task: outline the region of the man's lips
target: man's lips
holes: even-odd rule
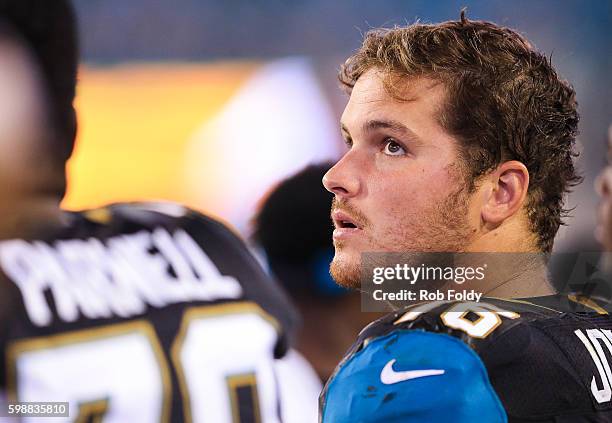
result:
[[[333,240],[345,240],[362,232],[362,227],[359,222],[351,216],[343,211],[338,210],[334,210],[331,215],[335,228],[333,232]]]
[[[342,211],[338,210],[334,210],[331,214],[332,219],[335,227],[337,229],[349,228],[350,229],[362,229],[355,219],[348,214]]]

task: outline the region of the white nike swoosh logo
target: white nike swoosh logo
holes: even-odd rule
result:
[[[445,370],[431,369],[421,370],[397,371],[393,370],[393,365],[396,361],[396,359],[391,359],[384,367],[381,372],[380,377],[382,384],[388,385],[397,383],[408,380],[413,379],[431,376],[441,375],[445,373]]]

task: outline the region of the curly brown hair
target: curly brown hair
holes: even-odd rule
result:
[[[551,252],[555,235],[568,212],[563,206],[564,195],[581,180],[574,166],[574,159],[577,155],[574,148],[579,118],[574,90],[567,82],[559,78],[548,58],[534,49],[528,41],[515,31],[489,22],[467,20],[462,10],[460,20],[434,24],[417,23],[404,27],[371,30],[366,34],[361,48],[346,60],[339,73],[339,80],[350,91],[362,74],[374,68],[385,73],[385,86],[388,92],[396,98],[401,99],[396,83],[404,78],[427,77],[443,83],[447,91],[447,97],[438,118],[442,127],[459,141],[461,156],[467,170],[470,189],[473,190],[479,177],[494,169],[503,161],[518,160],[528,168],[530,179],[526,209],[531,229],[537,237],[537,247],[545,252]]]

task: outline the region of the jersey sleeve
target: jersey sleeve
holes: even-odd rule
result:
[[[460,340],[449,335],[418,330],[405,330],[399,329],[368,342],[339,366],[322,394],[320,404],[323,423],[374,422],[448,422],[451,415],[453,422],[460,423],[483,421],[491,423],[506,422],[507,418],[503,407],[489,380],[484,364],[475,352]]]

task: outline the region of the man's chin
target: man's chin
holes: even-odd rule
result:
[[[352,260],[342,254],[337,253],[330,265],[330,274],[337,284],[344,287],[352,289],[356,289],[360,287],[360,265],[358,260]]]

